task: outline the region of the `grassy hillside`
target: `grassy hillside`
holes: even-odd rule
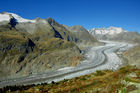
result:
[[[126,93],[130,92],[135,91],[134,93],[138,93],[138,90],[140,93],[140,69],[138,69],[134,67],[126,66],[127,67],[123,67],[119,70],[114,72],[112,71],[107,70],[101,71],[96,71],[96,72],[91,74],[78,77],[68,80],[64,80],[60,82],[54,83],[56,82],[53,82],[50,84],[32,85],[26,86],[9,87],[3,88],[0,90],[7,93],[116,93],[120,92],[122,93]]]

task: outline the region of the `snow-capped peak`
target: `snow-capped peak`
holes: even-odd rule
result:
[[[111,35],[118,34],[124,32],[128,32],[120,27],[115,27],[111,26],[108,28],[94,28],[90,30],[89,29],[89,33],[94,34],[105,34],[103,35],[107,34]]]
[[[35,20],[31,20],[25,19],[21,17],[16,14],[12,13],[4,12],[5,13],[0,13],[0,22],[5,21],[9,21],[11,17],[11,16],[15,18],[18,22],[37,22]]]

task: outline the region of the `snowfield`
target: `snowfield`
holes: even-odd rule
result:
[[[17,15],[17,14],[5,12],[6,13],[1,13],[0,16],[0,22],[5,21],[9,21],[10,19],[10,15],[11,15],[16,19],[17,19],[18,22],[33,22],[31,23],[37,22],[35,20],[31,20],[25,19]]]

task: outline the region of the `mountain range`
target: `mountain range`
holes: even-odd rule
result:
[[[0,15],[0,80],[4,79],[22,77],[34,74],[39,74],[47,72],[53,70],[68,66],[75,66],[80,63],[80,62],[83,58],[82,54],[81,49],[78,45],[86,45],[86,47],[88,47],[92,45],[98,45],[102,44],[96,40],[93,36],[89,34],[87,30],[81,26],[68,27],[58,23],[54,19],[50,18],[45,19],[37,18],[33,20],[31,20],[25,19],[14,13],[2,12]],[[16,25],[13,28],[12,24]],[[10,21],[14,19],[14,21]]]
[[[94,28],[90,30],[87,31],[97,39],[100,40],[109,40],[123,42],[136,43],[140,43],[140,37],[139,33],[134,31],[135,32],[130,32],[126,30],[122,29],[124,28],[118,27],[112,27],[112,26],[108,28]]]
[[[120,27],[114,27],[112,26],[108,28],[94,28],[88,31],[90,32],[90,33],[94,35],[98,34],[105,35],[111,35],[118,34],[123,32],[127,32],[127,31]]]
[[[72,26],[70,27],[63,24],[60,24],[54,20],[55,19],[49,18],[45,19],[37,18],[33,20],[25,19],[14,13],[13,13],[4,12],[0,13],[0,80],[5,79],[13,78],[22,77],[34,74],[43,73],[61,68],[69,66],[75,66],[80,63],[83,58],[83,50],[87,48],[88,47],[102,45],[104,44],[98,41],[99,40],[111,40],[116,41],[136,43],[140,43],[140,35],[136,32],[129,32],[121,28],[116,27],[102,28],[95,28],[87,31],[85,28],[79,25]],[[14,26],[11,25],[14,24]]]
[[[68,92],[72,93],[95,92],[114,92],[114,88],[118,91],[125,92],[123,88],[135,90],[137,86],[136,82],[139,82],[140,54],[140,37],[139,33],[135,32],[130,32],[120,27],[99,28],[94,28],[90,30],[86,30],[84,27],[79,25],[71,26],[70,27],[64,24],[60,24],[52,18],[43,19],[41,18],[37,18],[33,20],[23,18],[17,14],[5,12],[1,12],[0,15],[0,80],[1,86],[8,86],[0,89],[0,93],[7,93],[36,92],[42,92],[40,93],[49,92]],[[97,70],[96,67],[99,66],[99,68],[104,69],[103,65],[109,63],[106,67],[110,67],[115,60],[119,60],[110,68],[114,68],[118,66],[123,66],[117,64],[121,59],[124,66],[117,71],[105,70]],[[69,74],[71,76],[75,74],[79,75],[83,75],[82,72],[93,72],[88,69],[94,70],[91,68],[95,68],[96,72],[92,73],[91,74],[73,78],[74,79],[67,79]],[[45,83],[41,84],[37,84],[47,79],[49,80],[58,79],[62,77],[67,78],[62,81],[58,82],[52,81],[52,84]],[[108,44],[108,46],[102,42],[99,40],[117,41],[126,43],[122,47],[121,42],[119,45],[115,45],[112,43]],[[18,84],[28,83],[34,82],[34,85],[24,85],[18,86]],[[71,69],[66,69],[77,66],[78,68]],[[131,50],[130,48],[125,49],[126,46],[131,46]],[[90,62],[83,60],[87,58]],[[135,43],[138,46],[133,47]],[[9,86],[13,83],[14,86]],[[99,64],[101,60],[103,63]],[[82,64],[84,68],[82,70]],[[111,80],[112,83],[108,82]],[[59,73],[64,72],[61,74]],[[83,62],[83,64],[80,63]]]

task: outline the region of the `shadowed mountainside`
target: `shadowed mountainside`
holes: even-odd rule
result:
[[[34,33],[30,33],[30,29],[27,28],[30,26],[32,30],[32,25],[25,25],[26,24],[31,24],[29,23],[20,23],[16,25],[16,29],[9,30],[11,26],[9,24],[1,25],[0,28],[0,75],[1,79],[11,78],[18,77],[26,76],[32,74],[43,73],[47,71],[56,69],[67,66],[74,66],[80,62],[78,61],[82,60],[81,50],[75,45],[77,41],[75,37],[68,31],[62,26],[57,23],[53,20],[49,18],[46,22],[48,23],[47,27],[44,23],[43,25],[38,23],[34,24],[37,29],[35,29]]]

